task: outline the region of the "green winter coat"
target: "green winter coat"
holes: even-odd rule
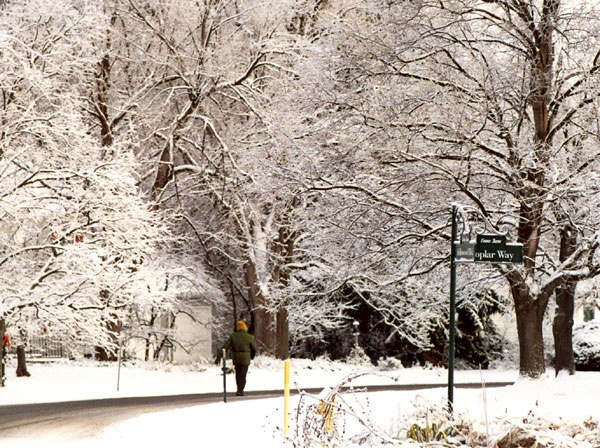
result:
[[[227,350],[231,349],[232,353],[232,361],[234,365],[249,365],[256,353],[257,349],[254,337],[245,330],[238,330],[230,335],[223,348]]]

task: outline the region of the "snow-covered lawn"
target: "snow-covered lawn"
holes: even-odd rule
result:
[[[447,391],[445,387],[406,392],[341,393],[335,404],[346,412],[335,412],[328,430],[320,430],[320,446],[369,447],[397,446],[399,440],[409,447],[421,446],[410,439],[408,435],[434,438],[431,432],[434,423],[441,425],[436,437],[461,446],[495,446],[507,448],[509,436],[528,447],[527,440],[535,438],[539,447],[583,448],[600,446],[600,432],[597,418],[600,399],[600,373],[579,372],[574,376],[553,376],[550,371],[546,378],[536,381],[520,379],[515,369],[497,369],[485,371],[456,371],[455,382],[490,383],[496,381],[517,381],[513,386],[499,388],[455,389],[453,420],[443,413]],[[0,437],[0,448],[63,447],[163,447],[168,444],[181,443],[186,446],[227,447],[309,447],[305,429],[324,422],[325,414],[319,413],[319,401],[316,396],[292,396],[291,421],[288,441],[283,434],[283,398],[258,400],[231,400],[227,402],[145,414],[110,426],[83,440],[49,440],[41,433],[29,433],[17,438]],[[9,377],[5,388],[0,389],[0,405],[99,398],[213,392],[223,391],[220,365],[204,364],[185,366],[145,363],[124,363],[119,373],[117,364],[101,364],[91,361],[69,362],[63,361],[50,364],[29,364],[31,378],[15,378],[13,365],[9,365]],[[443,369],[397,368],[388,370],[321,360],[291,360],[291,380],[295,388],[334,387],[349,377],[360,375],[351,385],[434,383],[445,385],[448,373]],[[249,369],[247,390],[265,390],[283,388],[283,362],[259,356]],[[235,391],[233,375],[228,375],[228,391]],[[327,442],[330,437],[344,442],[337,444]],[[459,435],[452,429],[459,428]]]

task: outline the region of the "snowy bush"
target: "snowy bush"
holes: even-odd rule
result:
[[[532,411],[525,417],[512,417],[508,414],[488,420],[480,420],[468,414],[455,413],[450,416],[445,409],[445,403],[433,403],[419,395],[410,403],[403,403],[395,416],[381,414],[377,406],[370,403],[368,396],[360,394],[361,390],[345,388],[357,377],[350,376],[334,389],[328,389],[318,396],[302,394],[296,417],[296,429],[289,440],[294,448],[323,447],[365,448],[382,448],[390,446],[401,446],[409,448],[457,447],[464,448],[595,448],[600,447],[600,433],[597,419],[589,418],[582,422],[571,422],[535,414],[539,411]],[[585,341],[585,347],[600,347],[598,340],[600,326],[596,323],[589,323],[576,330],[575,345]],[[393,365],[400,362],[394,357],[378,361],[378,371],[393,369]],[[593,350],[591,354],[600,353],[600,350]]]
[[[552,448],[600,448],[600,434],[598,420],[590,417],[580,422],[573,422],[560,419],[556,420],[538,414],[537,410],[530,410],[527,416],[515,417],[503,416],[481,420],[460,412],[448,413],[444,403],[434,402],[419,394],[409,403],[403,403],[394,417],[380,412],[376,401],[372,403],[368,394],[362,394],[363,389],[349,388],[352,382],[365,374],[349,375],[334,388],[326,388],[318,396],[302,392],[291,431],[287,440],[293,448],[333,447],[356,448],[385,448],[399,445],[408,448]]]
[[[318,395],[312,395],[302,391],[295,418],[295,430],[289,439],[292,448],[332,447],[379,446],[395,445],[398,441],[375,423],[367,395],[359,393],[354,388],[349,388],[354,380],[367,374],[358,373],[348,376],[333,388],[326,388]]]
[[[387,357],[383,358],[382,356],[377,363],[377,367],[382,371],[393,371],[403,369],[404,367],[401,361],[395,358],[391,358]]]
[[[583,371],[600,371],[600,321],[590,321],[577,326],[573,329],[573,347],[575,359],[576,369]]]
[[[600,439],[598,431],[598,422],[591,419],[586,420],[583,424],[578,424],[563,422],[559,424],[540,418],[533,417],[517,422],[498,422],[498,425],[503,425],[503,429],[499,433],[493,445],[496,448],[511,448],[515,447],[528,448],[590,448],[599,446]]]
[[[354,346],[346,360],[347,364],[362,366],[371,366],[372,364],[370,359],[365,352],[362,347],[358,346]]]

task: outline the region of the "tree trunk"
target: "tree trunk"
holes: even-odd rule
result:
[[[530,92],[527,100],[532,113],[535,131],[533,153],[536,163],[531,165],[526,165],[519,159],[519,170],[520,176],[515,186],[520,205],[519,217],[518,241],[524,245],[524,262],[522,272],[509,272],[508,277],[515,306],[520,352],[520,375],[538,379],[545,371],[543,332],[543,320],[551,290],[535,293],[528,285],[528,280],[534,281],[539,243],[544,215],[544,207],[547,195],[546,176],[552,145],[550,130],[551,120],[549,112],[550,108],[553,77],[554,45],[553,38],[554,26],[559,5],[558,0],[546,3],[539,20],[535,20],[524,2],[518,2],[520,12],[530,20],[536,37],[530,43],[531,58],[530,63]]]
[[[117,360],[116,355],[110,353],[106,348],[97,345],[95,355],[95,359],[98,361],[104,362],[115,361]]]
[[[531,292],[527,286],[525,279],[521,276],[521,272],[514,270],[508,277],[509,282],[515,306],[520,357],[519,364],[519,372],[521,376],[533,378],[539,378],[545,371],[544,347],[543,338],[543,320],[548,301],[546,297],[539,297],[536,299],[531,296]]]
[[[151,335],[149,334],[147,338],[145,340],[145,350],[144,361],[149,361],[150,359],[150,355],[151,339],[150,341]]]
[[[249,260],[245,266],[245,275],[249,298],[252,308],[252,326],[254,331],[254,335],[260,351],[268,355],[275,355],[276,347],[276,326],[275,317],[273,313],[268,312],[267,305],[258,285],[258,280],[255,266]]]
[[[27,377],[31,376],[27,369],[26,363],[26,359],[25,348],[22,344],[16,347],[17,357],[17,363],[16,376],[21,377],[25,376]]]
[[[150,351],[152,344],[152,333],[148,333],[146,338],[145,341],[145,351],[144,360],[149,362],[150,358]],[[153,328],[155,324],[157,316],[155,312],[154,307],[151,307],[150,314],[150,319],[148,322],[148,326],[149,328]]]
[[[275,322],[274,315],[261,307],[259,306],[254,308],[253,314],[254,331],[254,335],[261,352],[271,356],[275,355],[276,340],[275,331]]]
[[[95,359],[99,361],[108,362],[108,361],[113,362],[118,360],[117,351],[115,348],[119,346],[118,339],[119,335],[121,331],[121,322],[116,321],[116,316],[112,315],[114,320],[104,322],[108,330],[108,334],[113,346],[113,350],[109,350],[107,347],[99,346],[96,347]]]
[[[520,375],[532,378],[539,378],[545,371],[543,332],[543,321],[545,306],[540,306],[538,301],[530,301],[519,306],[516,315],[520,354],[519,371]]]
[[[289,358],[289,327],[288,312],[285,305],[281,306],[277,314],[277,340],[276,357],[279,359],[285,359]]]
[[[294,240],[295,234],[291,229],[292,225],[291,220],[291,213],[287,213],[282,220],[281,226],[279,230],[279,235],[274,245],[274,249],[280,256],[281,261],[276,268],[274,276],[283,288],[289,285],[290,278],[290,274],[288,265],[293,262],[294,252]],[[279,305],[277,316],[277,324],[276,337],[277,341],[276,352],[277,359],[286,359],[290,357],[289,342],[289,330],[288,299]]]
[[[114,139],[110,123],[109,112],[107,101],[110,82],[110,73],[111,69],[110,56],[105,54],[99,64],[100,71],[97,76],[97,96],[96,111],[100,123],[101,143],[103,148],[107,148],[113,145]]]
[[[522,270],[512,270],[507,277],[515,306],[520,355],[519,366],[520,375],[532,378],[539,378],[545,371],[543,332],[543,320],[549,297],[548,291],[542,296],[536,296],[529,286],[528,277],[534,276],[536,254],[538,250],[540,230],[543,213],[543,202],[537,199],[532,206],[525,200],[521,203],[518,239],[524,246],[524,265]],[[536,190],[529,187],[524,189],[522,194],[531,198],[536,198]],[[528,173],[539,185],[543,184],[539,174],[533,173]]]
[[[571,375],[575,373],[575,365],[573,348],[572,343],[572,335],[575,293],[577,282],[572,280],[566,280],[556,288],[556,301],[557,305],[556,312],[553,323],[553,331],[555,354],[555,374],[557,375],[561,370],[566,371]],[[564,261],[574,252],[577,241],[576,229],[569,225],[563,228],[561,237],[560,256],[560,262]]]
[[[566,371],[571,375],[575,373],[575,365],[572,341],[573,315],[574,310],[575,282],[559,287],[556,294],[557,308],[553,323],[553,331],[555,351],[555,372],[557,376],[560,370]]]

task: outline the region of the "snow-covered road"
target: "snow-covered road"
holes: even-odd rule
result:
[[[0,432],[0,447],[5,448],[119,448],[134,446],[162,448],[179,444],[189,445],[190,440],[218,440],[221,448],[233,448],[249,444],[269,448],[289,446],[282,434],[283,402],[281,397],[256,401],[252,393],[270,388],[282,388],[283,372],[281,361],[258,357],[251,366],[245,400],[230,395],[228,403],[222,403],[220,392],[223,383],[221,369],[215,365],[178,366],[129,363],[123,366],[118,389],[116,365],[91,362],[57,362],[50,365],[31,365],[31,378],[15,378],[12,365],[6,388],[0,388],[0,421],[9,410],[9,406],[66,401],[139,397],[212,393],[219,402],[197,406],[141,410],[105,409],[102,414],[74,409],[64,417],[51,415],[37,426]],[[589,437],[583,424],[596,421],[600,381],[597,372],[578,372],[574,377],[549,375],[536,381],[519,378],[517,370],[500,368],[486,371],[456,371],[456,383],[477,383],[478,389],[456,389],[454,407],[457,418],[469,420],[480,433],[487,433],[491,437],[504,434],[513,424],[538,423],[545,437],[567,437],[558,430],[575,424]],[[428,418],[445,404],[446,387],[438,387],[446,382],[447,372],[443,369],[404,368],[390,369],[351,365],[323,360],[292,360],[292,388],[306,390],[325,385],[331,387],[350,384],[360,388],[366,384],[385,385],[436,384],[437,388],[399,392],[375,392],[367,394],[344,394],[343,400],[379,431],[398,436],[425,410]],[[366,429],[348,419],[344,435],[346,439]],[[292,398],[292,428],[302,427],[294,422],[300,407],[298,397]],[[584,448],[599,445],[578,441],[576,445],[560,443],[551,446]],[[490,388],[497,381],[516,381],[512,387]],[[232,393],[235,386],[233,378],[227,378],[229,389]]]
[[[0,406],[0,434],[7,438],[19,437],[27,433],[42,434],[53,439],[80,440],[96,436],[110,425],[151,412],[161,412],[174,409],[224,401],[221,393],[205,393],[203,394],[192,394],[118,398],[10,405]],[[406,384],[402,385],[378,385],[359,387],[372,392],[381,391],[408,391],[444,387],[443,384]],[[227,398],[228,402],[281,397],[284,392],[280,390],[265,390],[261,391],[250,391],[243,397],[238,397],[228,394]],[[456,384],[456,388],[476,388],[481,386],[477,383]],[[488,387],[502,387],[511,383],[505,382],[488,383]],[[309,388],[303,392],[316,394],[323,388]]]

